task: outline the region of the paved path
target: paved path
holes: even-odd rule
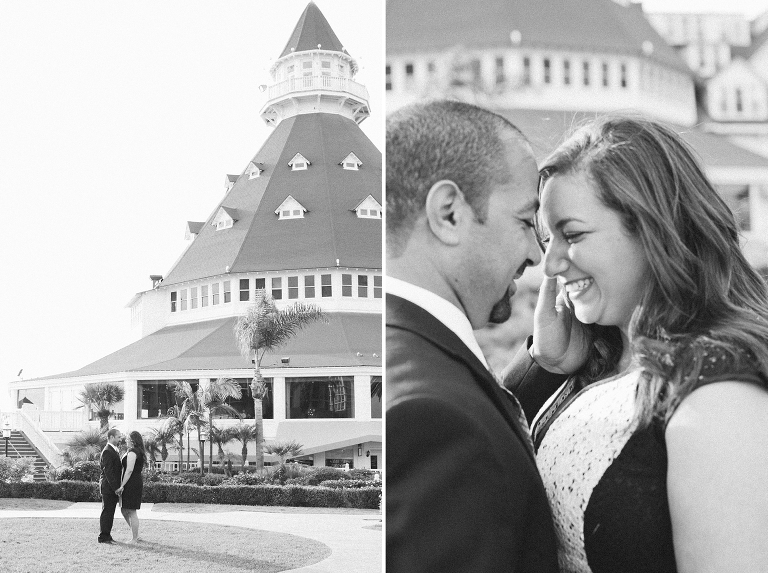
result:
[[[142,509],[137,512],[141,520],[166,520],[217,524],[285,533],[313,539],[327,545],[331,550],[330,556],[316,564],[289,571],[304,573],[334,573],[341,572],[368,573],[382,573],[382,530],[371,528],[381,523],[381,516],[375,513],[365,514],[281,513],[246,511],[237,511],[214,513],[173,513],[153,510],[153,503],[142,503]],[[85,518],[98,520],[102,505],[97,502],[80,502],[62,510],[0,510],[0,518],[48,517],[53,518]]]

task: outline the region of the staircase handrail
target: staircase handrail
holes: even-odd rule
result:
[[[57,468],[63,464],[63,455],[61,451],[49,437],[35,424],[27,413],[20,409],[11,413],[11,423],[13,428],[22,432],[50,466]]]

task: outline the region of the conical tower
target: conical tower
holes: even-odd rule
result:
[[[297,301],[321,305],[329,318],[328,323],[310,325],[277,352],[264,357],[261,370],[268,382],[268,395],[264,401],[264,436],[267,441],[297,441],[303,444],[304,461],[318,465],[345,465],[380,469],[381,450],[382,280],[382,156],[357,125],[369,115],[366,89],[352,80],[357,68],[315,3],[308,4],[271,72],[274,80],[261,116],[275,129],[239,175],[226,175],[223,195],[206,221],[188,221],[185,236],[191,242],[165,277],[151,275],[152,288],[136,295],[128,304],[139,340],[78,370],[41,380],[60,388],[82,388],[83,384],[107,381],[124,385],[123,425],[156,427],[173,402],[173,381],[186,380],[194,386],[221,377],[237,379],[245,390],[244,399],[234,405],[246,420],[254,415],[247,388],[253,373],[251,360],[239,354],[233,330],[237,317],[245,314],[258,289],[266,289],[280,307]],[[217,421],[218,426],[234,425],[235,419]],[[312,75],[305,76],[295,70],[310,70]]]
[[[353,80],[357,70],[357,64],[345,49],[314,2],[310,2],[301,16],[288,42],[270,71],[273,83],[268,89],[268,100],[261,112],[261,116],[267,124],[275,125],[284,119],[302,114],[321,112],[334,113],[352,119],[358,124],[370,115],[367,89]]]

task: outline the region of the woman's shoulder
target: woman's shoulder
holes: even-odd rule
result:
[[[683,376],[698,387],[717,382],[728,381],[747,382],[768,388],[768,380],[755,354],[747,347],[737,342],[715,340],[704,336],[699,336],[691,340],[685,349],[678,355]]]

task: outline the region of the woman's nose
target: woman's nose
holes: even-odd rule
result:
[[[556,240],[550,240],[545,251],[543,260],[544,264],[543,270],[545,275],[552,278],[565,272],[568,267],[568,261],[565,250]]]

